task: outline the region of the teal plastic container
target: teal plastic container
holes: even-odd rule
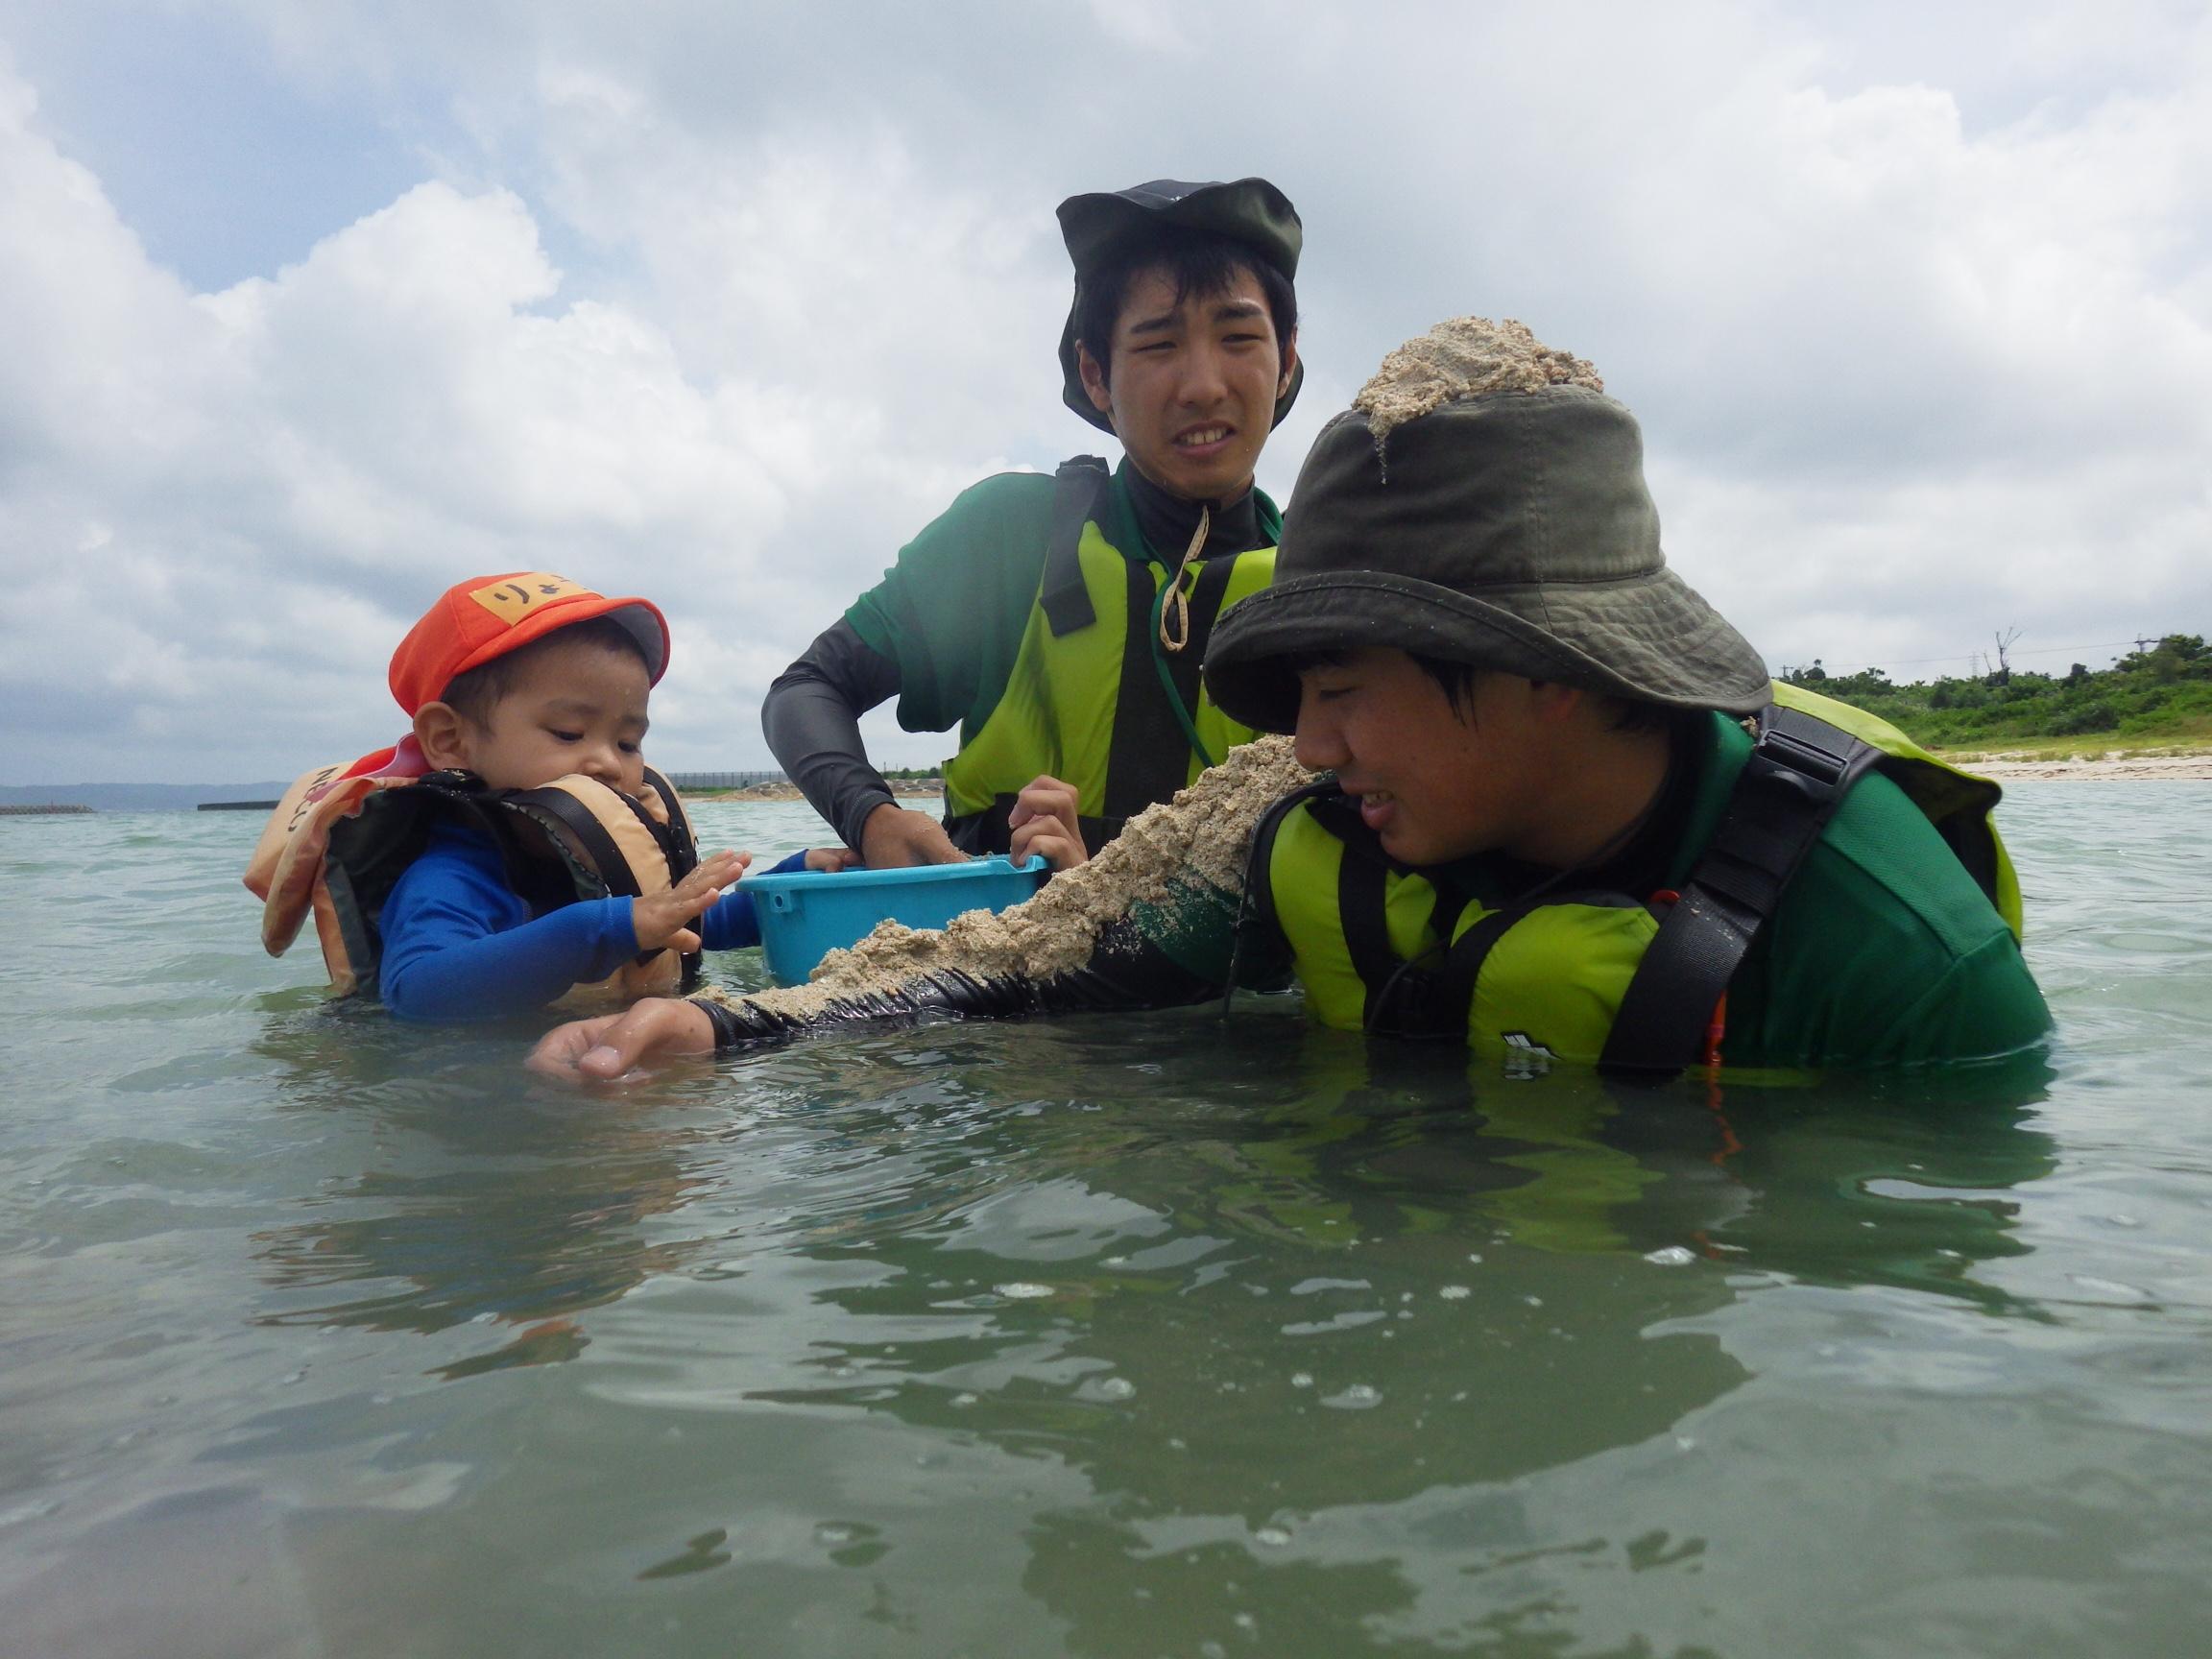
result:
[[[886,918],[916,929],[943,927],[957,915],[975,909],[1001,911],[1031,897],[1046,878],[1048,866],[1036,856],[1018,868],[1001,854],[967,862],[899,869],[766,874],[743,878],[737,885],[752,893],[768,968],[778,982],[800,985],[829,951],[854,944]]]

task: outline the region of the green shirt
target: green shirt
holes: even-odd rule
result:
[[[1984,1058],[2029,1047],[2049,1034],[2052,1019],[2008,926],[1926,818],[1894,782],[1876,772],[1855,785],[1796,874],[1730,985],[1723,1053],[1730,1067],[1857,1068]],[[1752,744],[1739,724],[1715,715],[1715,744],[1703,768],[1672,878],[1679,885],[1711,836]]]
[[[845,618],[868,645],[898,664],[902,684],[896,717],[906,731],[941,731],[959,725],[964,745],[989,717],[1006,688],[1040,585],[1046,556],[1055,482],[1047,473],[1003,473],[985,479],[969,489],[908,543],[880,582],[848,608]],[[1165,563],[1141,533],[1127,492],[1124,461],[1114,475],[1099,527],[1108,541],[1129,559]],[[1255,490],[1255,503],[1270,544],[1280,532],[1280,516],[1271,500]]]
[[[2029,1047],[2048,1034],[2052,1020],[2007,924],[1918,808],[1888,779],[1876,772],[1857,783],[1806,858],[1729,986],[1723,1055],[1729,1069],[1862,1068],[1984,1058]],[[1237,896],[1186,890],[1187,903],[1139,910],[1138,924],[1147,939],[1187,971],[1219,984],[1227,979],[1236,921]],[[1716,714],[1667,880],[1679,887],[1711,838],[1752,744],[1739,724]],[[1479,889],[1485,861],[1478,857],[1454,870]]]

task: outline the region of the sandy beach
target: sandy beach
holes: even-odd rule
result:
[[[2109,757],[2054,759],[2022,757],[1956,758],[1963,769],[2007,784],[2050,780],[2177,780],[2198,781],[2212,780],[2212,752],[2188,755]]]

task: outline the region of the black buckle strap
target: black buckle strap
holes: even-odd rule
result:
[[[1761,716],[1759,737],[1731,795],[1720,824],[1642,959],[1617,1011],[1599,1064],[1606,1071],[1656,1079],[1674,1075],[1699,1058],[1715,1007],[1795,874],[1853,784],[1881,758],[1879,750],[1801,710],[1770,706]]]
[[[1760,773],[1815,801],[1840,794],[1856,777],[1853,761],[1867,753],[1869,746],[1825,721],[1800,710],[1775,704],[1763,714],[1759,738],[1748,765],[1760,768]]]
[[[1040,601],[1054,638],[1096,622],[1096,614],[1083,578],[1078,549],[1084,526],[1094,518],[1110,481],[1110,470],[1104,458],[1081,454],[1063,463],[1055,472],[1055,490]]]
[[[666,850],[671,883],[680,881],[698,866],[699,854],[685,810],[672,783],[653,767],[643,767],[643,785],[661,798],[666,819],[665,827],[654,824],[648,813],[643,818]]]
[[[1266,950],[1283,942],[1282,926],[1274,902],[1270,872],[1273,853],[1282,826],[1290,813],[1306,804],[1338,793],[1334,779],[1328,778],[1293,791],[1272,805],[1256,825],[1246,860],[1245,874],[1236,925],[1230,964],[1222,998],[1222,1013],[1226,1017],[1247,956],[1253,950]]]

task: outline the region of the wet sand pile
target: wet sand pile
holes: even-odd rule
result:
[[[1054,877],[1033,899],[998,914],[977,910],[956,918],[943,930],[915,930],[887,920],[853,948],[826,955],[807,984],[733,998],[709,989],[703,996],[798,1022],[821,1015],[834,1002],[888,994],[934,973],[954,971],[981,980],[1019,975],[1038,982],[1085,964],[1104,927],[1140,904],[1160,902],[1176,887],[1204,886],[1228,895],[1239,891],[1252,834],[1267,806],[1311,779],[1293,757],[1288,737],[1263,736],[1238,749],[1167,803],[1155,805],[1129,821],[1119,837],[1082,866]]]
[[[1391,430],[1451,402],[1496,393],[1527,393],[1565,383],[1602,393],[1604,384],[1590,362],[1544,345],[1521,322],[1470,316],[1448,320],[1392,350],[1353,401],[1366,416],[1380,450]]]

